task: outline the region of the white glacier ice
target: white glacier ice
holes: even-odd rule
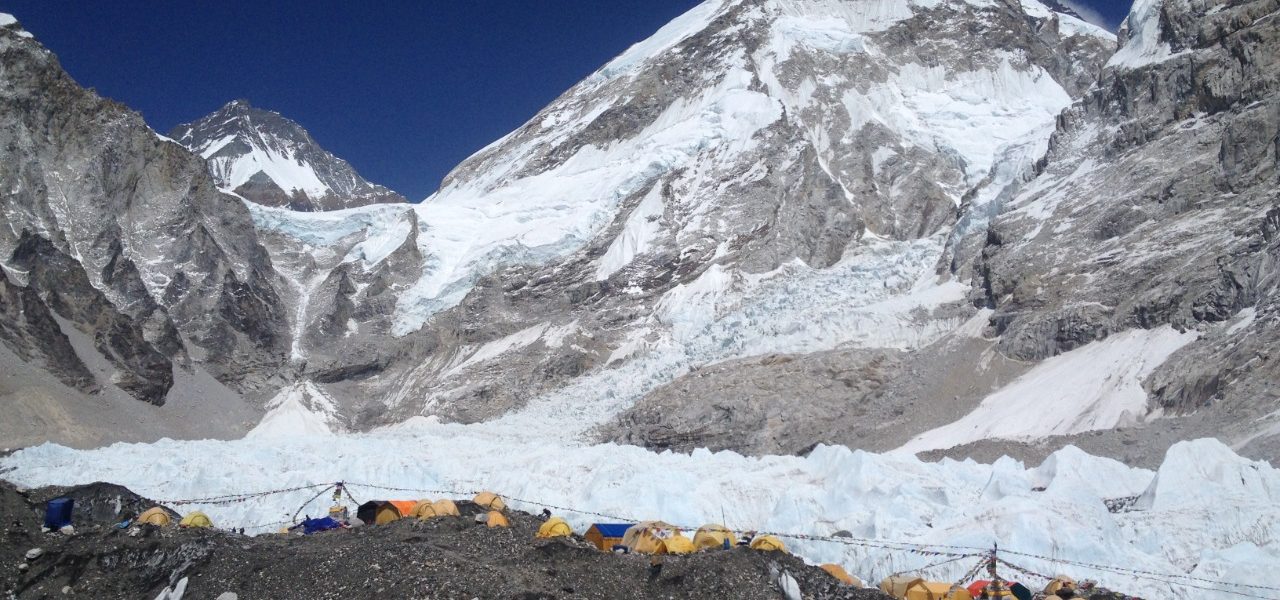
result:
[[[152,498],[180,499],[282,488],[331,481],[347,481],[360,501],[388,495],[359,483],[418,489],[456,490],[458,498],[477,489],[493,489],[510,497],[632,519],[658,518],[689,527],[723,520],[736,529],[825,536],[844,530],[858,540],[881,540],[879,545],[788,538],[788,546],[811,563],[837,562],[868,582],[936,560],[887,542],[988,548],[998,542],[1009,561],[1042,573],[1064,572],[1152,598],[1230,598],[1229,591],[1209,592],[1075,564],[1082,563],[1264,586],[1279,566],[1280,470],[1238,457],[1216,440],[1175,444],[1157,474],[1065,447],[1035,469],[1005,458],[992,465],[946,460],[931,464],[916,459],[820,446],[806,457],[776,456],[749,458],[730,452],[654,453],[636,447],[580,444],[554,437],[526,438],[517,424],[445,425],[423,419],[369,434],[115,445],[86,452],[48,444],[19,451],[0,460],[6,478],[23,485],[72,484],[101,480],[117,482]],[[222,526],[252,526],[288,518],[314,492],[303,490],[244,503],[198,506]],[[1142,495],[1140,511],[1110,513],[1102,500]],[[928,572],[941,581],[959,577],[976,558]],[[579,533],[594,519],[586,514],[564,513]],[[314,515],[327,508],[319,500],[302,511]],[[541,506],[515,501],[515,507],[537,513]]]

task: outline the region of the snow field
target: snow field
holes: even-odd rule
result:
[[[984,399],[976,409],[960,420],[919,435],[898,450],[911,454],[934,449],[943,449],[989,439],[1032,441],[1056,435],[1066,435],[1140,424],[1149,416],[1148,395],[1141,382],[1172,354],[1198,337],[1196,332],[1181,333],[1167,325],[1153,330],[1130,330],[1044,360],[1018,379]]]
[[[1280,523],[1280,470],[1242,459],[1214,439],[1182,443],[1172,448],[1157,475],[1066,447],[1034,469],[1007,458],[990,465],[946,460],[936,463],[823,446],[806,457],[744,457],[731,452],[658,453],[616,445],[583,446],[549,441],[525,445],[480,426],[441,425],[423,420],[369,434],[213,441],[120,444],[84,452],[47,444],[0,459],[6,478],[27,486],[113,480],[149,497],[178,499],[283,488],[327,481],[348,481],[360,501],[388,495],[356,484],[459,491],[458,498],[478,489],[492,489],[511,497],[631,519],[658,518],[689,527],[723,521],[734,529],[828,536],[843,529],[858,539],[987,548],[997,541],[1003,549],[1049,557],[1052,561],[1007,555],[1010,561],[1043,573],[1063,572],[1152,597],[1225,597],[1057,562],[1074,561],[1262,585],[1280,564],[1280,544],[1265,526]],[[863,579],[875,582],[890,573],[937,560],[908,552],[855,544],[787,539],[790,548],[811,562],[838,562]],[[238,504],[198,506],[223,527],[249,526],[288,518],[315,491],[301,491]],[[1111,514],[1101,500],[1141,494],[1144,511]],[[974,561],[965,560],[927,573],[941,580],[959,577]],[[598,518],[566,511],[564,515],[579,533]],[[319,515],[329,502],[323,497],[303,512]],[[542,506],[515,503],[516,508],[538,513]]]

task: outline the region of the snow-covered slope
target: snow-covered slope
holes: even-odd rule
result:
[[[210,170],[221,188],[262,204],[308,211],[346,208],[378,203],[403,203],[406,199],[386,188],[366,181],[345,161],[336,157],[319,146],[301,126],[277,113],[252,107],[246,100],[234,100],[211,114],[191,123],[177,126],[168,135],[208,161]]]

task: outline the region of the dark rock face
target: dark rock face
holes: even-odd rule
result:
[[[19,285],[11,280],[7,271],[0,272],[0,334],[6,346],[16,353],[20,359],[35,367],[43,369],[53,374],[68,386],[87,392],[97,391],[97,383],[93,375],[77,355],[46,304],[31,287]]]
[[[48,308],[94,339],[95,348],[116,367],[111,383],[140,399],[155,404],[162,404],[173,381],[173,364],[168,357],[183,358],[184,350],[175,328],[165,312],[146,295],[134,298],[133,307],[140,319],[118,311],[97,288],[93,287],[80,264],[54,247],[50,241],[24,233],[11,255],[10,265],[26,273],[27,287],[41,296]],[[79,360],[73,352],[66,360]]]
[[[1061,118],[1040,178],[1062,186],[1043,185],[1013,202],[1017,210],[996,219],[975,267],[983,282],[976,303],[996,308],[992,329],[1002,335],[1001,350],[1021,359],[1043,359],[1123,329],[1166,325],[1201,332],[1200,339],[1173,356],[1146,382],[1155,404],[1174,414],[1214,405],[1240,415],[1270,413],[1280,395],[1274,384],[1279,368],[1269,348],[1279,344],[1277,301],[1280,291],[1274,221],[1280,201],[1276,142],[1280,135],[1280,57],[1280,26],[1273,17],[1280,4],[1273,0],[1243,1],[1167,1],[1151,23],[1128,23],[1167,45],[1169,57],[1137,61],[1123,51],[1102,74],[1098,86]],[[1032,219],[1026,213],[1046,209],[1052,217]],[[1228,438],[1250,419],[1226,426]]]
[[[405,203],[404,197],[384,187],[366,181],[347,162],[322,149],[301,126],[277,113],[253,107],[246,100],[234,100],[216,111],[194,122],[177,126],[169,135],[208,161],[211,172],[220,187],[231,190],[249,200],[263,205],[303,211],[331,210],[380,203]]]
[[[24,307],[22,318],[6,319],[4,340],[9,349],[82,392],[110,384],[145,402],[162,405],[175,382],[175,370],[200,365],[243,392],[254,392],[281,362],[284,327],[269,257],[258,242],[248,213],[239,200],[216,191],[203,162],[178,145],[156,136],[137,114],[81,88],[64,73],[53,55],[15,26],[0,30],[0,64],[4,64],[0,105],[0,212],[9,227],[0,228],[0,260],[6,273],[3,285],[9,307]],[[92,340],[97,357],[77,356],[61,327],[70,327]],[[97,380],[85,364],[105,360],[111,370],[106,380]]]

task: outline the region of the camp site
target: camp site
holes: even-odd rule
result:
[[[541,512],[518,510],[537,506],[490,491],[451,497],[372,499],[356,503],[354,493],[376,491],[341,482],[322,487],[270,532],[250,537],[237,528],[221,528],[192,502],[155,503],[118,486],[99,484],[75,488],[21,491],[0,482],[1,516],[15,524],[8,531],[9,539],[23,541],[0,553],[0,559],[13,562],[20,596],[66,588],[104,595],[161,587],[170,599],[224,588],[247,598],[281,583],[292,569],[311,569],[313,581],[294,584],[297,598],[315,597],[306,586],[351,586],[354,581],[333,566],[335,560],[359,560],[364,566],[358,579],[377,581],[384,593],[446,597],[464,590],[482,597],[507,597],[513,577],[527,587],[531,578],[572,598],[650,598],[656,586],[685,598],[714,593],[730,582],[741,598],[846,598],[888,600],[972,600],[976,599],[1051,600],[1075,598],[1140,599],[1108,590],[1092,580],[1077,580],[1062,572],[1043,576],[1021,567],[995,550],[964,554],[916,549],[918,567],[890,573],[854,573],[838,563],[811,564],[788,551],[786,534],[737,529],[718,522],[686,527],[660,520],[592,522],[582,528],[544,506]],[[411,566],[449,564],[450,576],[414,577]],[[961,564],[969,568],[959,580],[939,579],[937,564]],[[242,566],[270,563],[278,566],[246,574]],[[252,498],[232,496],[202,502],[252,502]],[[841,543],[876,543],[833,535]],[[185,576],[172,582],[165,571],[171,568]],[[67,571],[86,560],[96,566]],[[181,558],[194,547],[198,559]],[[103,552],[102,545],[131,550]]]

